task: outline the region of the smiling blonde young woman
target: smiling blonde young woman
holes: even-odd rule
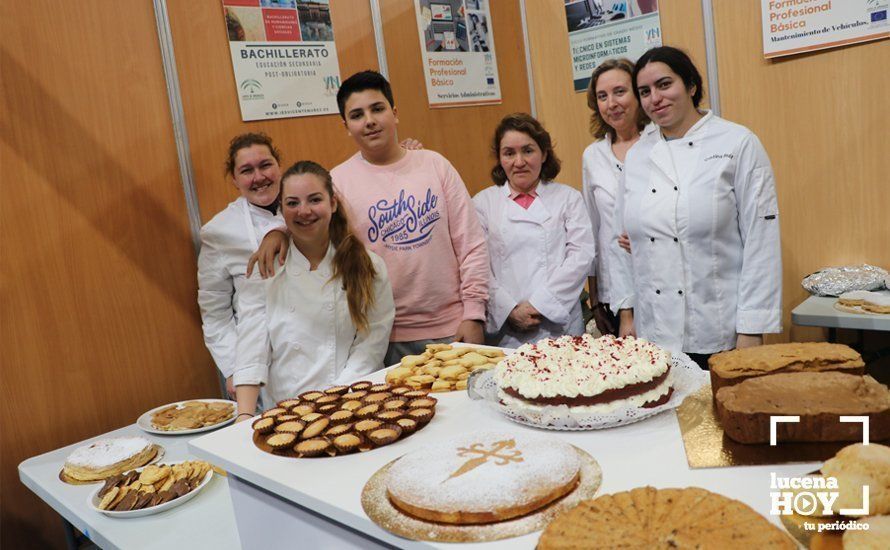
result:
[[[301,161],[289,168],[281,178],[281,208],[290,236],[290,248],[284,267],[265,281],[257,274],[244,283],[234,378],[240,421],[254,412],[259,394],[263,392],[263,403],[269,406],[307,390],[350,382],[363,375],[382,368],[395,312],[386,265],[353,234],[346,211],[335,194],[331,177],[327,170],[312,161]]]

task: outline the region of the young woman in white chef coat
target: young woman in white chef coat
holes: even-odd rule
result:
[[[240,314],[239,291],[243,285],[248,260],[257,248],[264,234],[273,227],[282,225],[277,202],[281,175],[280,154],[267,135],[259,133],[247,133],[235,137],[230,142],[226,164],[226,173],[241,195],[201,228],[201,248],[198,260],[198,301],[201,313],[205,343],[226,382],[227,392],[234,397],[232,375],[234,371],[237,334],[236,329]]]
[[[507,115],[496,129],[492,149],[498,161],[491,174],[496,185],[481,191],[473,199],[489,247],[491,275],[486,325],[486,341],[492,345],[514,347],[543,338],[584,332],[580,300],[580,294],[594,258],[596,247],[589,218],[580,193],[571,187],[551,181],[559,173],[560,163],[553,150],[550,135],[537,120],[524,113]]]
[[[351,230],[345,208],[340,207],[329,172],[312,161],[301,161],[289,168],[282,177],[281,210],[290,234],[290,248],[284,267],[268,279],[262,280],[258,274],[247,280],[242,290],[236,364],[234,375],[240,421],[254,412],[261,386],[267,406],[307,390],[350,382],[363,375],[382,368],[395,312],[391,288],[383,261],[367,249]]]
[[[701,110],[702,78],[688,56],[677,48],[661,47],[647,51],[637,62],[634,73],[635,90],[647,115],[658,125],[660,131],[645,136],[628,152],[616,213],[618,227],[629,233],[632,255],[619,250],[612,254],[618,273],[613,279],[614,308],[621,310],[621,335],[634,333],[674,351],[684,351],[704,367],[710,353],[762,344],[763,334],[781,332],[781,257],[778,213],[774,177],[767,154],[757,137],[748,129]]]
[[[610,247],[618,247],[613,222],[618,181],[623,171],[626,153],[639,139],[642,132],[654,132],[654,126],[647,126],[648,120],[633,92],[632,77],[634,65],[629,59],[617,58],[604,61],[593,71],[587,93],[587,103],[591,110],[590,131],[596,141],[586,148],[582,156],[583,195],[597,242],[597,254],[588,279],[590,305],[597,328],[603,334],[617,334],[619,326],[616,318],[609,308],[611,301],[611,288],[608,264]]]

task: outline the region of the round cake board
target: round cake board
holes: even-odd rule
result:
[[[164,456],[165,450],[161,445],[153,444],[152,446],[156,452],[154,454],[149,460],[142,464],[137,464],[130,468],[124,471],[115,473],[110,475],[115,475],[150,464],[157,462]],[[62,482],[73,485],[86,485],[105,482],[106,477],[100,480],[88,481],[78,480],[67,476],[64,472],[64,465],[58,475],[59,478]]]
[[[520,536],[541,530],[558,514],[575,506],[580,502],[594,497],[602,482],[602,471],[596,460],[591,455],[574,446],[581,462],[580,479],[577,487],[562,498],[528,515],[496,523],[471,525],[458,525],[438,523],[417,519],[398,510],[388,498],[385,482],[387,472],[397,459],[384,466],[371,477],[363,489],[361,500],[364,511],[377,525],[398,536],[411,540],[464,543],[493,541]]]

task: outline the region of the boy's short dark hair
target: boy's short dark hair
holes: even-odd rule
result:
[[[371,70],[367,70],[354,74],[342,82],[337,94],[337,102],[340,115],[345,121],[345,107],[347,99],[353,94],[367,90],[376,90],[383,94],[389,102],[390,106],[394,107],[394,100],[392,90],[390,84],[385,77],[376,71]]]

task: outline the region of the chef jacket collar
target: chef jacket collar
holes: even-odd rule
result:
[[[704,112],[704,114],[701,119],[694,124],[681,138],[675,138],[678,139],[684,139],[692,137],[696,133],[706,124],[713,118],[713,111],[709,110]],[[659,140],[667,142],[672,140],[665,139],[665,138],[662,132],[658,131],[658,136]]]
[[[289,273],[310,272],[310,262],[299,250],[291,238],[290,242],[287,263],[287,270]],[[330,270],[328,267],[332,260],[335,253],[335,249],[333,244],[329,244],[327,252],[316,270],[325,274],[329,274]]]
[[[549,185],[550,182],[546,180],[541,180],[532,192],[527,194],[537,198],[546,198],[550,192]],[[520,194],[520,192],[514,191],[510,186],[508,181],[501,188],[501,193],[511,200]]]

